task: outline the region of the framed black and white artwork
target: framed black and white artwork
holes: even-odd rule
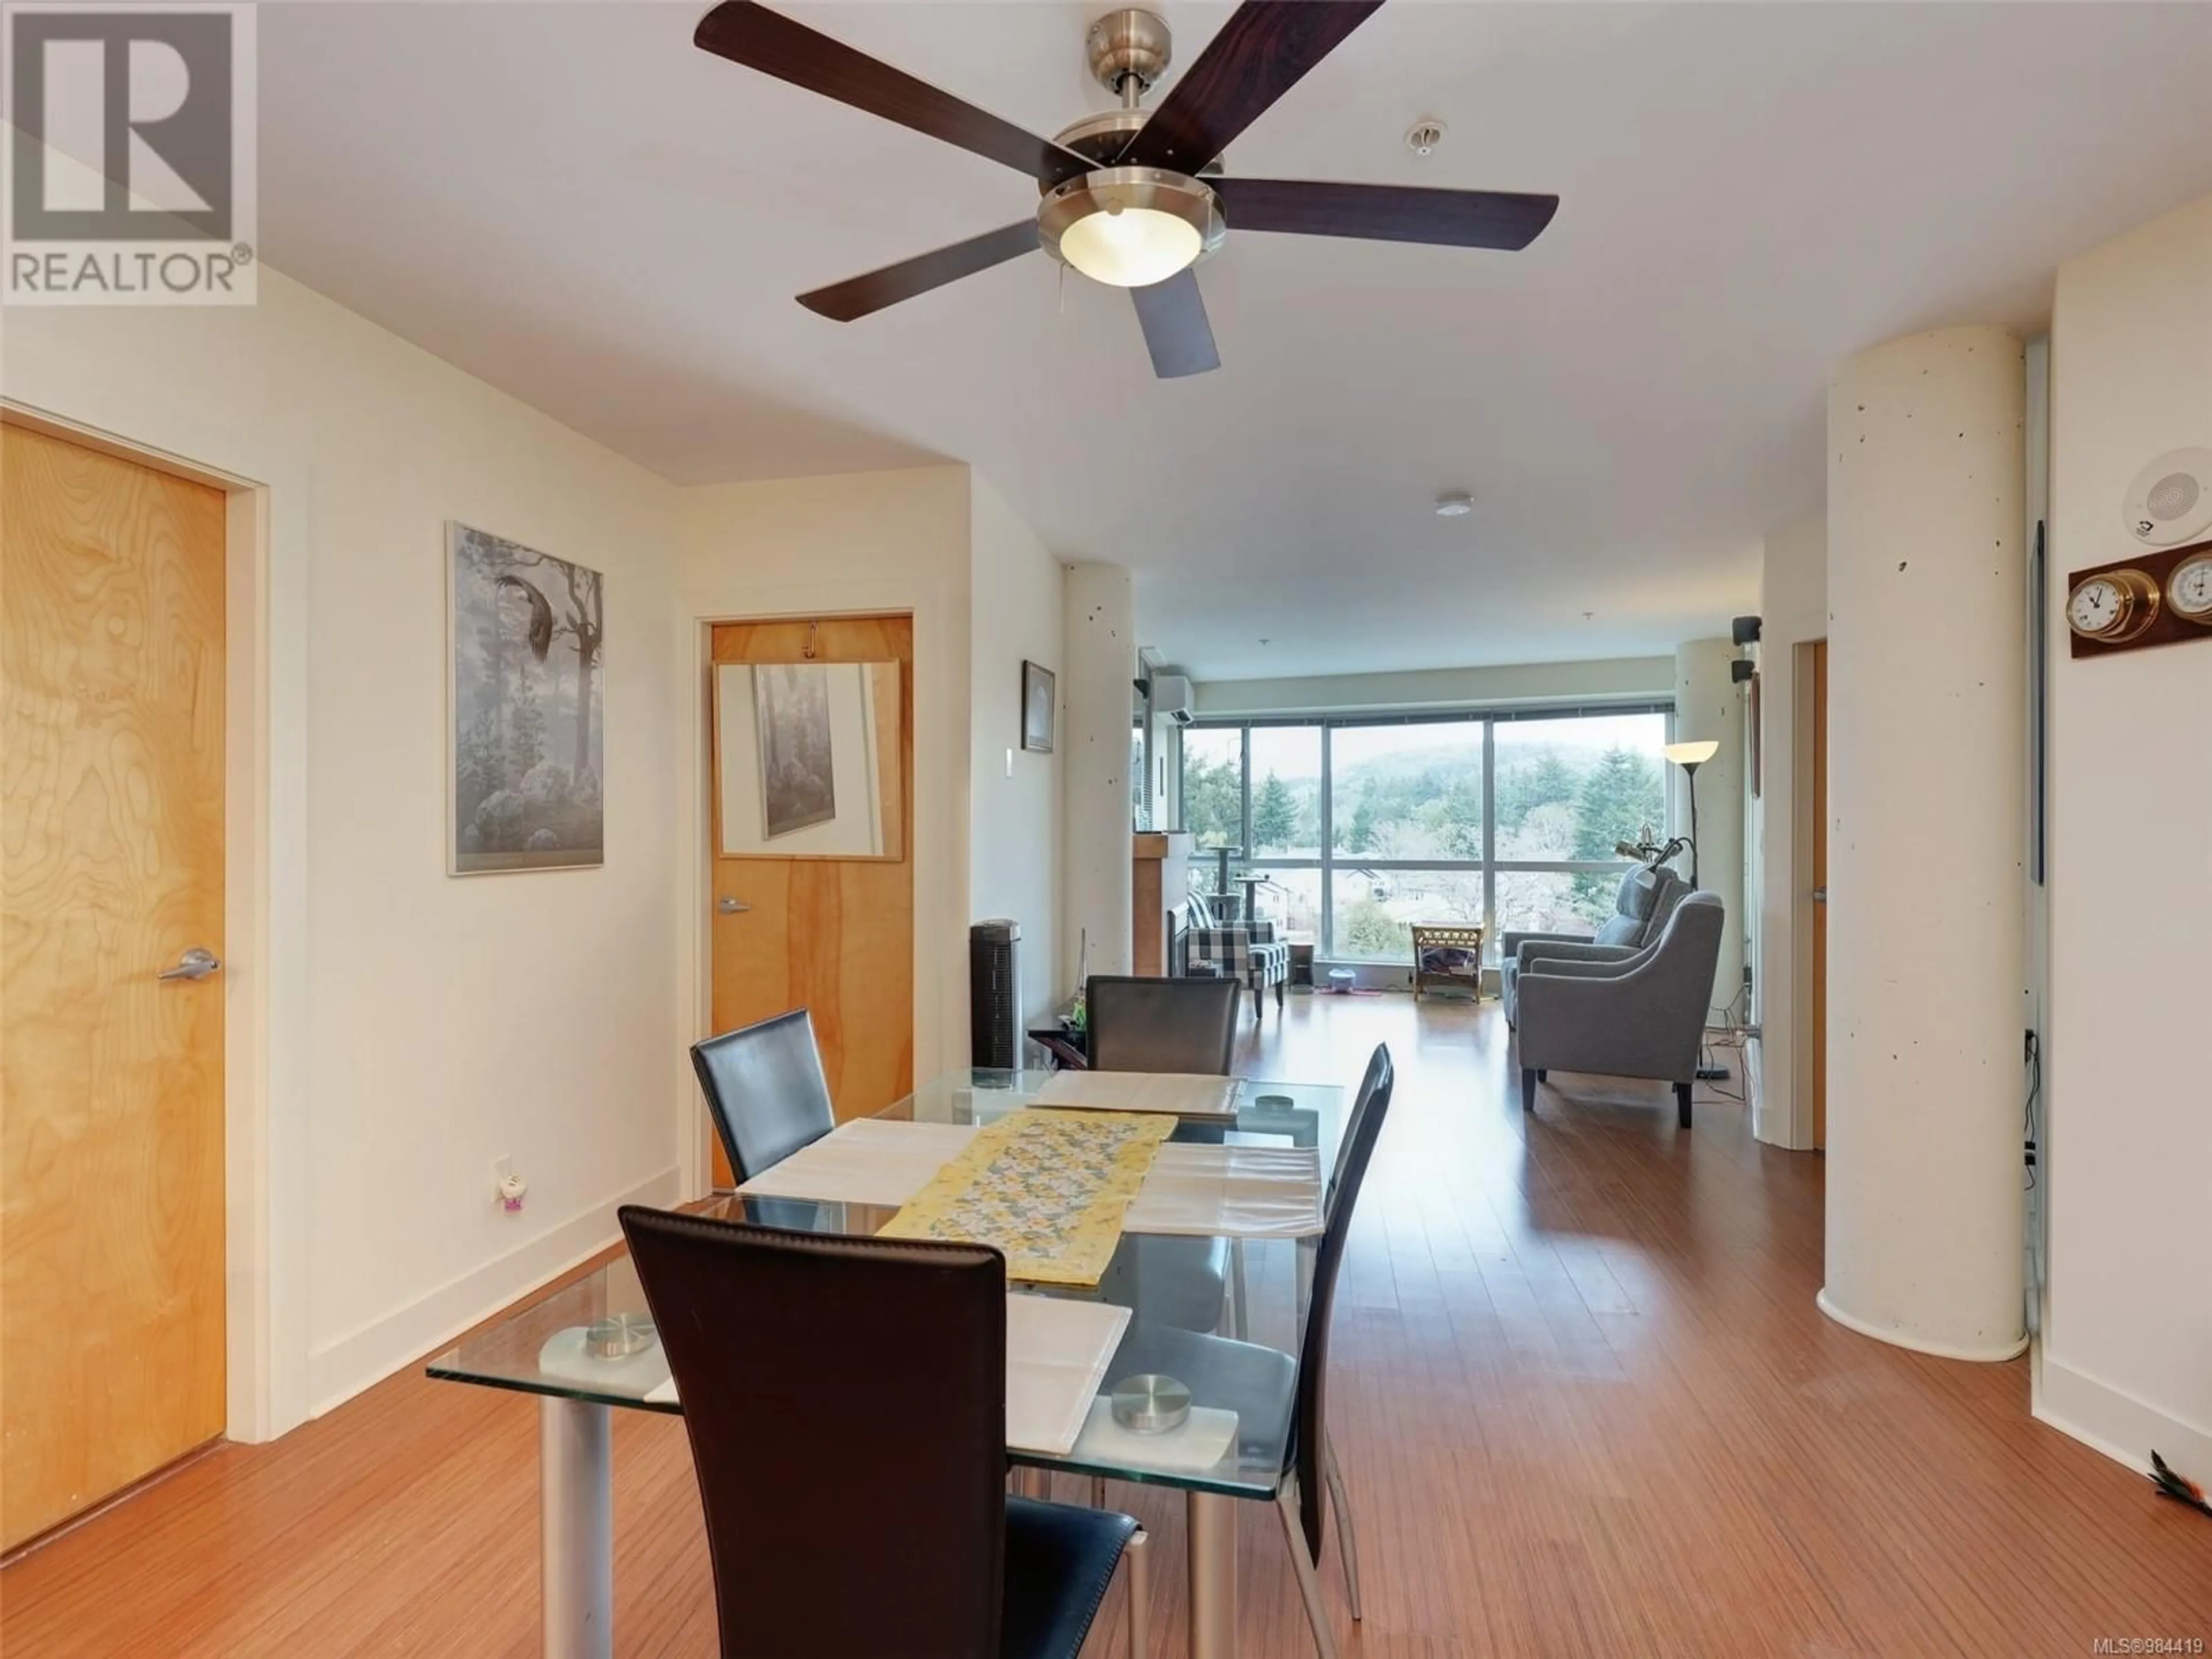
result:
[[[447,524],[450,675],[449,873],[459,875],[592,866],[604,863],[604,583],[601,573],[463,524]]]
[[[1056,678],[1052,672],[1035,663],[1024,660],[1022,676],[1022,748],[1030,752],[1050,753],[1054,748],[1056,692]]]

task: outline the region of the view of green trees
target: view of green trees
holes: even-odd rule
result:
[[[1474,722],[1423,727],[1339,727],[1332,736],[1334,950],[1341,956],[1390,957],[1405,952],[1410,921],[1480,921],[1483,901],[1480,872],[1369,870],[1364,862],[1478,861],[1484,856],[1481,726]],[[1613,860],[1613,842],[1664,823],[1663,716],[1500,723],[1495,727],[1495,856],[1501,861]],[[1229,727],[1185,732],[1182,774],[1183,821],[1201,848],[1243,842],[1241,733]],[[1255,732],[1250,828],[1255,857],[1309,854],[1320,845],[1321,787],[1317,742],[1310,771],[1298,776],[1260,763],[1260,732]],[[1499,926],[1572,927],[1600,920],[1609,908],[1618,877],[1562,872],[1499,872]],[[1320,884],[1313,877],[1286,884],[1278,900],[1292,930],[1318,936]],[[1273,753],[1299,753],[1278,733]]]

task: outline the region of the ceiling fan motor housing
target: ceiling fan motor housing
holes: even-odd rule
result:
[[[1152,12],[1133,7],[1109,11],[1092,23],[1086,36],[1086,54],[1091,71],[1102,85],[1116,97],[1126,97],[1125,82],[1133,80],[1139,93],[1150,91],[1164,75],[1171,59],[1171,33],[1166,21]]]

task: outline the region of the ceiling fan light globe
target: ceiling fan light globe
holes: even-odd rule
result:
[[[1154,209],[1124,209],[1087,215],[1062,234],[1060,249],[1067,264],[1082,274],[1108,285],[1128,288],[1149,286],[1168,279],[1194,263],[1203,249],[1200,233],[1184,220]]]
[[[1048,191],[1039,209],[1039,240],[1048,252],[1085,276],[1113,287],[1143,288],[1165,282],[1218,248],[1226,228],[1218,199],[1209,186],[1184,175],[1149,168],[1101,169]]]

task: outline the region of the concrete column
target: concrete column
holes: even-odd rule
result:
[[[1844,364],[1830,392],[1828,460],[1830,653],[1826,1283],[1819,1305],[1841,1324],[1898,1345],[1954,1358],[2001,1360],[2025,1346],[2022,1300],[2023,767],[2025,707],[2023,494],[2025,380],[2021,341],[2006,331],[1975,326],[1911,336],[1869,350]]]
[[[1684,642],[1675,651],[1675,741],[1715,739],[1720,746],[1711,759],[1700,765],[1695,777],[1698,836],[1694,867],[1699,887],[1722,898],[1727,917],[1710,1002],[1717,1011],[1738,996],[1742,984],[1747,913],[1744,900],[1745,696],[1730,679],[1730,665],[1739,654],[1730,640],[1714,639]],[[1688,781],[1681,768],[1670,765],[1668,784],[1675,830],[1687,835],[1691,825]]]
[[[1090,973],[1126,975],[1132,969],[1132,783],[1129,774],[1133,690],[1137,659],[1132,579],[1126,568],[1096,562],[1072,564],[1066,573],[1060,702],[1065,878],[1059,933],[1069,983],[1078,978],[1081,941],[1088,940]]]

